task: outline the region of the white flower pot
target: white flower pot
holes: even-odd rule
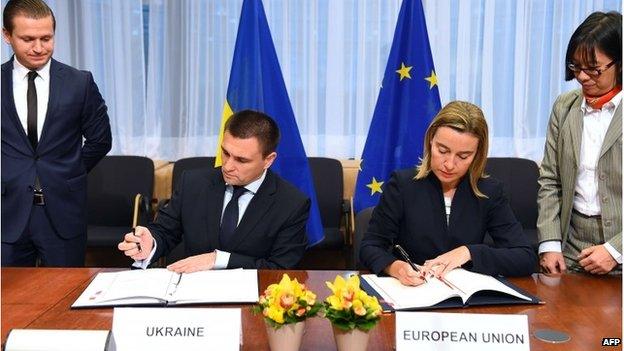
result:
[[[333,327],[334,337],[337,347],[337,351],[366,351],[368,343],[369,337],[369,332],[365,332],[358,329],[357,328],[350,331],[344,331],[334,326]]]
[[[298,323],[284,325],[278,329],[274,329],[271,325],[265,324],[269,342],[270,349],[273,351],[298,351],[301,345],[303,336],[305,329],[305,321],[297,322]]]

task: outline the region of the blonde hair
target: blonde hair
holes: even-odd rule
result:
[[[487,123],[481,109],[474,104],[462,101],[454,101],[449,103],[440,110],[427,129],[424,142],[423,153],[423,157],[420,163],[417,167],[417,173],[414,179],[422,179],[428,176],[431,170],[431,146],[434,135],[440,127],[449,127],[461,133],[470,133],[478,138],[478,147],[474,158],[468,170],[470,185],[475,195],[479,197],[487,197],[478,189],[477,185],[478,179],[489,177],[485,173],[485,166],[487,161],[488,147],[488,130]]]

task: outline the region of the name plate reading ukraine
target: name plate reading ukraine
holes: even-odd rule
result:
[[[530,343],[528,331],[528,319],[526,315],[477,314],[459,313],[406,312],[396,312],[396,351],[416,349],[420,351],[433,350],[490,351],[499,350],[530,351]]]
[[[235,308],[115,308],[113,318],[113,339],[118,350],[137,350],[141,349],[158,350],[206,350],[210,349],[221,350],[239,350],[241,338],[241,309]]]

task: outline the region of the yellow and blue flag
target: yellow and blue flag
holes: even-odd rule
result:
[[[441,107],[437,82],[426,26],[424,13],[421,0],[403,0],[394,35],[393,42],[385,71],[383,80],[362,156],[362,161],[356,184],[354,204],[356,212],[376,205],[383,190],[382,186],[388,179],[393,170],[417,166],[422,153],[424,134],[429,124]]]
[[[218,146],[221,144],[224,124],[234,112],[249,109],[264,112],[273,118],[279,126],[281,138],[277,150],[278,157],[270,168],[275,172],[305,193],[311,200],[310,214],[307,225],[308,242],[310,246],[323,240],[323,228],[310,169],[283,78],[264,10],[261,0],[244,0],[242,7],[227,93],[223,114]],[[217,152],[216,167],[221,164],[220,148]]]

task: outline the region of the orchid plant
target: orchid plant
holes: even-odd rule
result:
[[[358,275],[352,275],[346,281],[342,276],[337,275],[333,283],[327,281],[326,284],[333,294],[326,298],[324,305],[325,307],[325,315],[335,327],[345,331],[349,331],[356,328],[366,332],[374,327],[379,322],[382,310],[380,305],[376,297],[370,296],[360,288],[360,281]]]
[[[253,311],[256,313],[262,313],[266,322],[275,329],[277,329],[286,324],[295,323],[303,321],[307,318],[315,316],[322,307],[321,303],[316,302],[316,295],[311,291],[306,288],[304,284],[298,282],[296,278],[292,281],[287,274],[283,274],[281,281],[277,284],[272,284],[268,286],[264,293],[260,295],[258,305],[254,306]]]

